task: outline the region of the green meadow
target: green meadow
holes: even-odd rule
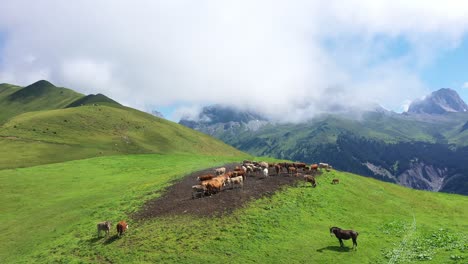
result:
[[[423,261],[427,263],[466,263],[468,256],[466,249],[468,242],[468,197],[456,195],[418,191],[360,176],[334,171],[319,176],[317,189],[298,181],[297,186],[285,187],[271,196],[250,202],[230,215],[208,218],[184,215],[136,221],[130,217],[149,199],[158,197],[171,182],[193,171],[244,159],[242,155],[229,157],[216,155],[172,154],[162,155],[151,154],[101,157],[26,168],[0,170],[0,187],[2,235],[0,254],[3,263],[256,263],[407,263]],[[129,231],[122,237],[117,239],[114,224],[110,237],[97,238],[96,222],[110,220],[115,223],[125,218],[129,223]],[[337,239],[328,233],[331,226],[359,231],[357,251],[351,249],[352,241],[345,241],[345,248],[340,248]],[[330,185],[332,178],[340,178],[340,185]]]

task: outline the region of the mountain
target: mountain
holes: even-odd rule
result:
[[[49,110],[63,108],[84,96],[84,95],[76,92],[70,89],[55,86],[49,82],[44,80],[42,80],[25,87],[22,87],[9,84],[0,84],[0,124],[12,117],[19,114],[32,111]]]
[[[24,88],[10,85],[2,85],[0,89],[0,113],[8,113],[0,125],[0,144],[2,148],[0,155],[0,169],[30,166],[99,156],[156,153],[162,154],[175,153],[240,156],[244,154],[220,141],[204,134],[177,124],[131,108],[123,106],[102,94],[84,96],[70,89],[56,87],[46,81],[40,81]]]
[[[94,95],[95,94],[90,94],[79,99],[68,105],[67,107],[76,107],[86,105],[94,105],[96,104],[105,105],[117,107],[121,107],[122,105],[106,96],[102,94],[98,94]]]
[[[468,167],[463,164],[468,164],[468,112],[448,112],[440,114],[420,114],[410,113],[398,114],[375,106],[375,109],[362,113],[357,117],[344,113],[323,115],[298,124],[286,124],[267,122],[252,130],[244,122],[234,126],[227,126],[225,122],[205,124],[201,122],[194,122],[191,127],[216,137],[233,146],[254,155],[301,161],[309,163],[324,162],[332,163],[337,169],[360,174],[418,189],[468,194]]]
[[[412,102],[408,109],[408,113],[425,114],[442,114],[450,112],[468,112],[468,106],[459,96],[457,92],[448,88],[444,88],[434,92],[430,95],[423,99]]]
[[[216,137],[222,137],[223,133],[228,133],[234,137],[238,132],[246,130],[249,131],[255,131],[268,124],[270,122],[260,114],[249,111],[240,111],[233,107],[217,105],[211,105],[203,108],[201,112],[194,118],[183,117],[179,122],[180,124]]]

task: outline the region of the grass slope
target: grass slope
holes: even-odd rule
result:
[[[243,157],[220,157],[188,155],[136,155],[132,156],[103,157],[28,168],[0,171],[0,198],[2,202],[0,220],[4,226],[0,257],[4,263],[160,263],[254,263],[405,263],[422,260],[432,263],[461,263],[467,260],[468,197],[438,193],[417,191],[359,176],[335,171],[319,177],[317,189],[306,186],[301,182],[298,186],[286,188],[271,197],[255,201],[231,215],[219,218],[204,219],[187,216],[161,218],[140,222],[130,222],[129,232],[122,238],[96,238],[95,222],[108,219],[114,221],[126,219],[148,199],[157,196],[171,181],[193,170],[241,159]],[[328,229],[333,225],[358,230],[358,251],[350,251],[351,241],[345,241],[346,248],[341,249],[336,238],[329,236]],[[340,178],[340,185],[331,185],[330,180],[336,177]]]
[[[66,106],[84,96],[84,95],[66,88],[57,87],[46,81],[42,80],[23,88],[12,85],[4,84],[0,85],[0,124],[13,117],[19,114],[32,111],[55,109],[66,107]]]
[[[107,155],[162,153],[187,153],[211,155],[239,156],[244,154],[218,140],[204,134],[166,120],[129,108],[123,107],[119,108],[100,105],[96,106],[85,106],[63,109],[25,113],[14,117],[0,127],[0,140],[3,150],[0,154],[0,168],[11,168],[28,166]]]

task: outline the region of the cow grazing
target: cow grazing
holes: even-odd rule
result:
[[[192,199],[199,198],[203,197],[205,194],[207,190],[206,186],[199,184],[201,185],[193,185],[192,188]]]
[[[199,181],[205,181],[213,179],[216,176],[212,174],[206,174],[208,175],[204,175],[197,177],[198,182]]]
[[[111,228],[112,223],[109,221],[105,221],[97,224],[97,228],[98,236],[99,238],[100,236],[101,231],[103,231],[107,234],[105,235],[108,236]]]
[[[128,229],[128,224],[124,221],[120,221],[117,225],[117,230],[118,236],[122,236],[124,232]]]
[[[334,178],[332,181],[332,184],[339,184],[339,182],[340,182],[338,178]]]
[[[263,174],[266,178],[267,176],[268,178],[269,174],[268,168],[264,168],[263,170]]]
[[[215,174],[218,175],[225,174],[226,172],[226,168],[224,167],[219,168],[215,169]]]
[[[345,240],[352,239],[353,243],[353,247],[354,249],[357,248],[357,242],[358,232],[357,232],[353,230],[342,230],[341,228],[337,227],[331,227],[330,230],[330,235],[333,236],[333,233],[338,239],[341,247],[344,247],[343,239]]]
[[[244,180],[242,176],[239,176],[235,177],[228,179],[228,183],[230,184],[231,188],[234,188],[234,186],[241,186],[239,187],[243,188],[243,184]]]
[[[310,175],[304,175],[304,179],[306,182],[310,182],[312,186],[313,187],[315,188],[317,184],[316,183],[315,177],[314,177]]]

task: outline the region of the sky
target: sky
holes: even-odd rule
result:
[[[74,1],[44,0],[40,1],[2,0],[0,4],[0,82],[27,85],[41,79],[46,79],[58,86],[67,87],[86,94],[102,93],[126,105],[145,111],[158,110],[175,122],[182,116],[196,117],[203,105],[218,104],[258,112],[278,121],[302,121],[319,114],[346,108],[368,109],[377,103],[390,110],[400,112],[405,110],[411,101],[420,98],[440,88],[453,88],[468,102],[468,1],[385,1],[381,0],[273,1],[262,0],[236,1],[201,0],[197,1],[150,1],[92,0]]]

